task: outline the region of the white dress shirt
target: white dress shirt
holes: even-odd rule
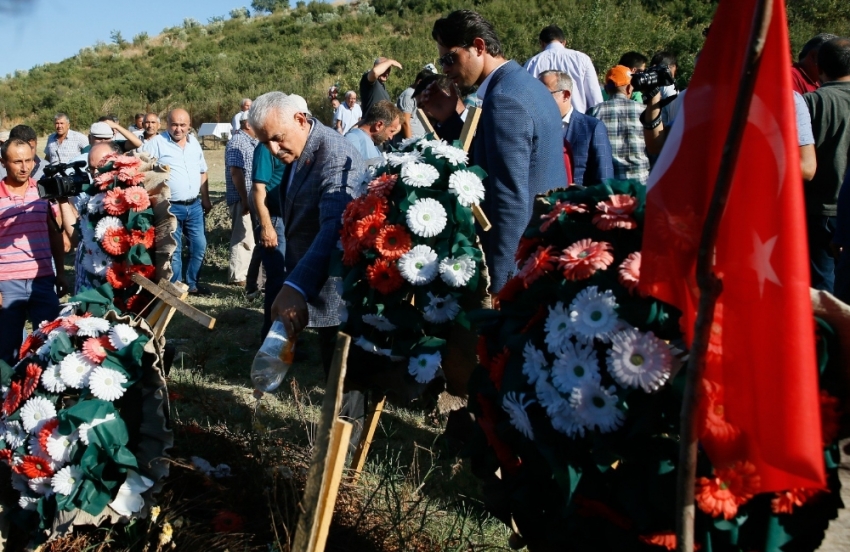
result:
[[[569,49],[559,42],[553,41],[541,52],[531,58],[526,62],[525,69],[537,79],[542,72],[549,70],[554,70],[567,73],[574,81],[571,100],[574,109],[581,113],[586,113],[588,109],[603,101],[598,76],[589,56],[579,51]]]

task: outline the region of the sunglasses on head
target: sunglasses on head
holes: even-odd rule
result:
[[[458,46],[445,54],[438,59],[437,63],[443,68],[454,65],[455,61],[455,55],[457,51],[466,47],[467,46]]]

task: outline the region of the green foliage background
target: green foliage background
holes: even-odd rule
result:
[[[693,69],[694,57],[703,44],[702,30],[709,25],[717,2],[713,0],[378,0],[335,6],[319,2],[302,3],[290,10],[275,0],[259,0],[253,7],[271,15],[249,18],[245,10],[235,8],[228,18],[212,18],[206,26],[190,18],[181,26],[165,29],[159,37],[135,36],[132,42],[122,39],[111,44],[98,43],[61,62],[37,66],[0,80],[0,118],[5,128],[23,122],[42,132],[52,131],[52,116],[60,110],[69,114],[74,128],[84,128],[102,114],[115,113],[126,123],[135,112],[150,110],[163,115],[173,107],[187,107],[196,126],[205,121],[229,121],[241,97],[253,97],[273,89],[303,95],[316,115],[327,122],[332,112],[324,96],[328,87],[337,82],[343,90],[356,89],[361,76],[378,54],[392,57],[402,63],[406,70],[394,72],[388,84],[391,94],[398,94],[411,82],[418,69],[437,58],[430,32],[435,19],[457,8],[477,9],[493,22],[509,57],[522,62],[536,53],[539,29],[554,22],[566,32],[568,46],[588,53],[601,74],[628,49],[650,55],[665,48],[679,54],[680,84],[685,85]],[[807,39],[821,31],[850,36],[850,3],[845,0],[787,0],[792,52],[797,52]]]

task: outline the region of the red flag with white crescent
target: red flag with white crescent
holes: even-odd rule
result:
[[[784,1],[774,0],[772,15],[734,173],[730,197],[719,228],[713,271],[722,281],[723,289],[712,329],[702,399],[711,403],[710,417],[703,407],[699,436],[716,468],[738,459],[754,463],[761,482],[761,492],[825,485],[813,317],[809,293],[809,270],[802,183],[790,70],[791,65]],[[721,0],[694,76],[666,143],[648,183],[640,285],[643,290],[682,309],[682,324],[689,343],[692,338],[698,300],[695,272],[698,245],[731,122],[757,0]]]

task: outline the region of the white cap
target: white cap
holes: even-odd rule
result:
[[[95,138],[99,138],[103,139],[108,138],[114,138],[114,132],[107,123],[101,121],[93,123],[90,128],[90,134]]]
[[[306,101],[302,96],[294,94],[290,94],[289,97],[293,99],[297,103],[299,111],[308,115],[312,115],[310,111]]]

